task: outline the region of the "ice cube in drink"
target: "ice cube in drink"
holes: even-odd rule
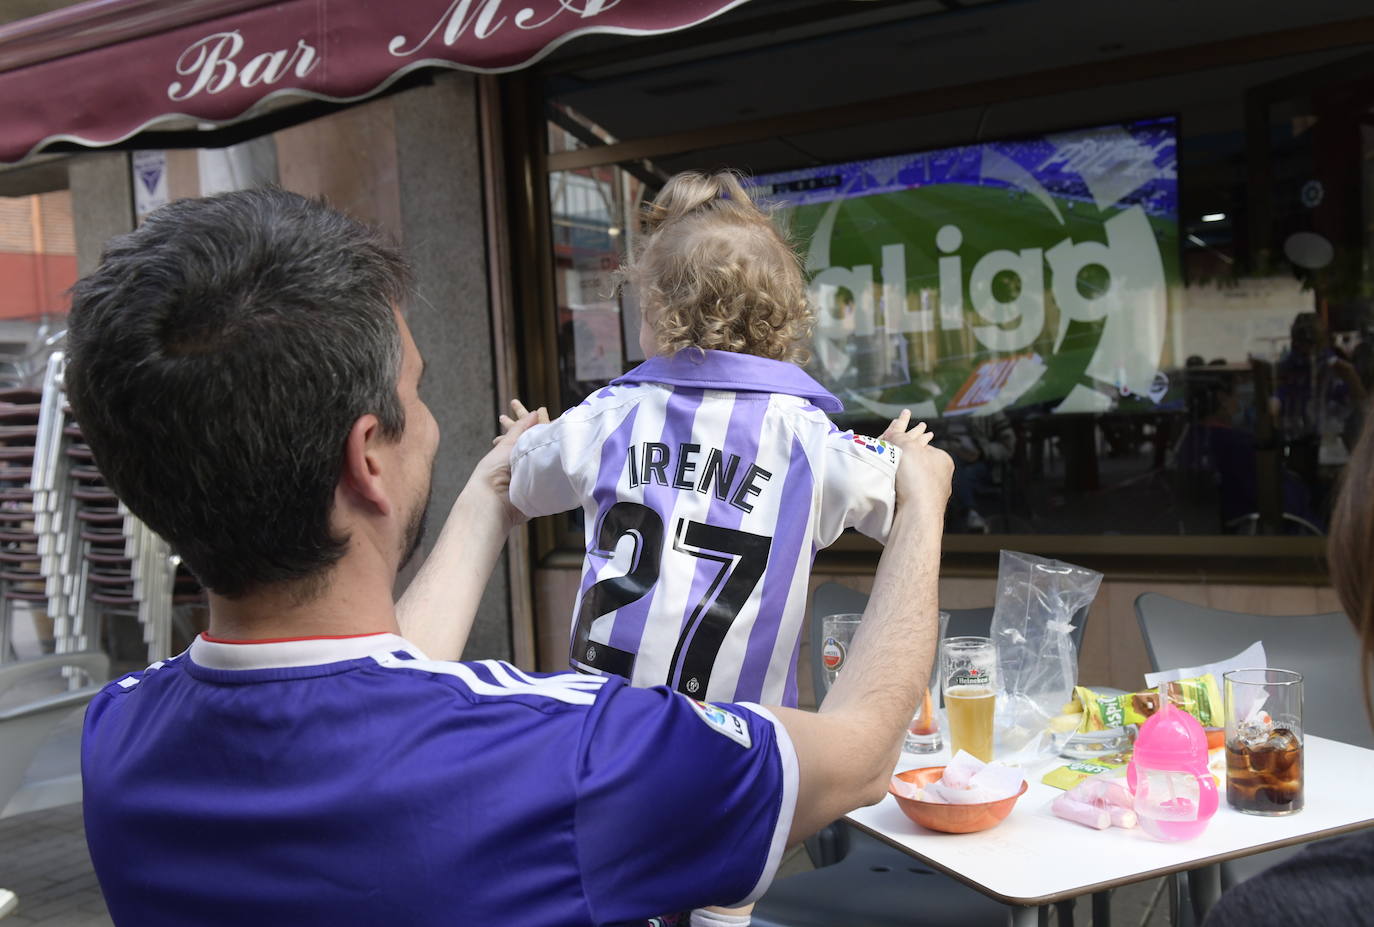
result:
[[[1301,810],[1303,806],[1303,751],[1299,737],[1286,728],[1274,728],[1262,743],[1233,740],[1227,743],[1227,799],[1233,808],[1246,813],[1262,815],[1283,815]]]

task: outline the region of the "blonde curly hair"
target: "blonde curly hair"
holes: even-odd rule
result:
[[[654,332],[657,350],[668,357],[688,348],[734,352],[802,364],[809,360],[808,342],[814,323],[801,264],[796,254],[762,210],[753,202],[736,174],[685,172],[672,177],[644,212],[642,240],[618,272],[621,282],[636,287],[642,309]]]

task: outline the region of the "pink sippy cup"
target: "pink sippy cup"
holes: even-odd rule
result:
[[[1159,710],[1141,725],[1127,772],[1128,783],[1134,794],[1134,808],[1142,828],[1157,839],[1172,841],[1190,840],[1200,834],[1218,808],[1217,783],[1208,768],[1207,734],[1196,718],[1172,705],[1167,696],[1167,682],[1159,687]]]

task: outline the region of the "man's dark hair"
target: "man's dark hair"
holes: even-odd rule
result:
[[[398,439],[406,424],[397,389],[403,346],[392,310],[405,302],[410,280],[403,258],[373,230],[315,200],[272,188],[174,202],[151,215],[140,229],[109,241],[97,270],[77,282],[72,291],[66,387],[73,411],[109,485],[133,512],[164,538],[210,590],[235,598],[264,585],[318,578],[344,554],[348,540],[331,532],[330,517],[347,435],[360,415],[376,413],[383,437]]]

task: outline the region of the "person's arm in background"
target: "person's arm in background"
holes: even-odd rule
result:
[[[509,500],[511,454],[520,435],[534,425],[548,422],[547,411],[528,412],[516,402],[512,404],[519,420],[501,417],[507,433],[493,441],[493,448],[478,464],[450,511],[435,546],[397,604],[397,619],[404,637],[434,660],[457,660],[461,656],[483,592],[512,528],[527,519]]]
[[[788,842],[793,845],[847,812],[881,800],[899,754],[902,735],[915,710],[918,693],[924,689],[936,646],[939,566],[944,512],[950,491],[953,464],[947,453],[929,446],[930,435],[923,424],[906,432],[909,413],[904,412],[882,437],[902,449],[896,480],[897,508],[862,623],[845,666],[817,713],[769,707],[786,729],[796,752],[799,776],[797,801]]]

